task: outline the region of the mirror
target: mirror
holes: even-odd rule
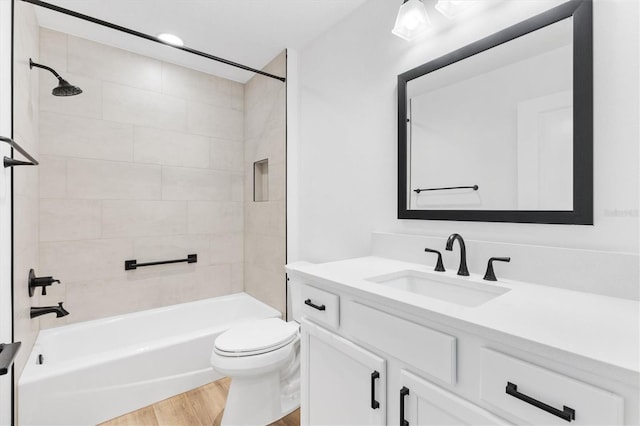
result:
[[[399,138],[398,217],[402,219],[424,219],[578,224],[592,224],[592,6],[590,1],[573,0],[398,76],[398,134]]]

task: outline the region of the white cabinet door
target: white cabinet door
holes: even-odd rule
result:
[[[469,402],[405,370],[401,370],[401,388],[394,397],[400,398],[400,426],[435,425],[503,425],[508,423],[484,409]]]
[[[345,339],[303,318],[302,323],[301,368],[301,424],[309,425],[386,425],[386,361],[372,353]]]

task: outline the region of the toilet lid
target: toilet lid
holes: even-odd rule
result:
[[[214,346],[215,350],[222,355],[235,356],[252,355],[269,352],[287,345],[297,337],[298,327],[297,323],[288,323],[278,318],[270,318],[261,320],[253,321],[233,327],[226,331],[216,338]]]

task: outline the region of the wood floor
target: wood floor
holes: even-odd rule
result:
[[[141,409],[116,418],[101,424],[101,426],[173,426],[182,425],[195,426],[199,425],[208,426],[216,426],[220,424],[231,379],[225,378],[220,380]],[[299,409],[284,418],[269,426],[300,426]]]

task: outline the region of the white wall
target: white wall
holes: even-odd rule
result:
[[[390,34],[400,1],[369,0],[346,19],[301,50],[299,55],[300,99],[299,190],[297,196],[300,216],[299,233],[300,250],[298,258],[318,262],[369,254],[372,231],[444,236],[457,231],[468,239],[611,251],[638,252],[639,217],[638,208],[639,195],[638,60],[639,52],[638,13],[639,3],[634,0],[595,0],[594,5],[594,200],[594,226],[584,226],[400,220],[396,218],[397,147],[396,122],[396,78],[398,74],[550,8],[563,2],[555,0],[486,1],[483,8],[449,24],[432,12],[434,27],[427,38],[418,42],[408,43]],[[425,0],[428,10],[432,10],[435,0]]]

